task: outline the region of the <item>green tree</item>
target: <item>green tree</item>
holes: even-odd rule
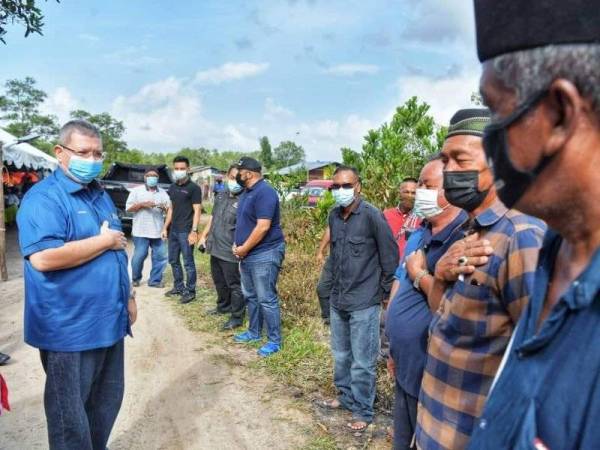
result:
[[[273,150],[273,166],[277,168],[285,167],[299,163],[305,160],[305,151],[301,146],[291,141],[283,141]]]
[[[365,137],[363,147],[360,153],[347,148],[342,149],[343,163],[355,166],[360,171],[363,182],[363,193],[372,202],[380,207],[392,206],[398,202],[398,186],[403,178],[409,176],[417,177],[422,166],[429,156],[440,148],[445,131],[437,125],[429,114],[429,105],[419,102],[415,96],[397,109],[390,123],[385,123],[378,129],[369,131]]]
[[[259,141],[260,147],[260,154],[259,158],[265,168],[270,168],[273,164],[273,156],[272,149],[271,145],[267,136],[262,136]]]
[[[0,0],[0,41],[6,44],[4,37],[7,32],[6,28],[9,23],[14,24],[22,24],[25,28],[25,37],[28,37],[31,33],[42,34],[42,29],[44,25],[43,21],[44,17],[40,8],[36,7],[36,0]]]
[[[6,124],[4,128],[10,133],[18,137],[24,136],[33,133],[41,135],[43,139],[53,139],[56,135],[58,131],[57,117],[50,115],[45,115],[40,113],[40,107],[47,98],[47,94],[42,90],[37,88],[35,79],[31,77],[27,77],[22,80],[16,79],[12,79],[5,82],[5,94],[0,97],[0,109],[4,114],[0,117]]]

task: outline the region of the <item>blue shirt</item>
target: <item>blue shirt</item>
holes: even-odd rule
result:
[[[99,234],[102,223],[107,220],[111,229],[122,230],[115,206],[107,193],[95,181],[87,187],[73,181],[59,168],[47,178],[36,184],[24,197],[17,219],[21,252],[25,259],[24,275],[25,287],[25,313],[24,317],[25,341],[32,346],[45,350],[56,351],[81,351],[110,346],[122,339],[129,330],[129,321],[127,307],[130,289],[127,256],[126,252],[109,250],[88,262],[74,268],[45,272],[37,271],[28,260],[30,255],[48,249],[61,247],[69,242],[85,239]]]
[[[549,230],[540,254],[533,295],[518,324],[505,366],[493,389],[471,438],[469,449],[532,449],[534,441],[538,439],[549,449],[600,449],[600,317],[600,249],[596,252],[585,271],[574,281],[554,306],[538,332],[537,327],[553,272],[555,260],[563,238]]]
[[[240,246],[244,244],[256,226],[258,219],[267,219],[271,221],[271,227],[260,243],[255,246],[248,255],[259,253],[276,247],[284,241],[284,237],[280,224],[280,214],[279,199],[276,192],[268,183],[262,179],[250,188],[248,188],[241,194],[237,210],[235,241],[236,245]]]
[[[423,372],[427,356],[428,331],[432,318],[432,314],[428,305],[426,296],[422,291],[415,289],[402,263],[400,270],[400,288],[388,307],[386,323],[386,332],[390,341],[390,353],[396,365],[396,379],[404,391],[416,398],[419,394]],[[427,269],[432,274],[435,269],[435,265],[453,243],[464,236],[461,227],[468,219],[468,215],[462,211],[455,219],[437,234],[432,236],[431,225],[426,223],[412,234],[407,243],[405,255],[409,255],[417,249],[421,249],[426,253]]]

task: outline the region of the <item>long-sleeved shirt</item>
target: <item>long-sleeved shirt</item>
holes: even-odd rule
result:
[[[330,301],[334,308],[344,311],[357,311],[380,303],[383,299],[388,297],[390,292],[395,270],[398,264],[398,248],[391,231],[381,211],[360,198],[358,204],[345,221],[341,206],[332,210],[329,217],[329,225],[331,232],[331,264],[333,279]]]

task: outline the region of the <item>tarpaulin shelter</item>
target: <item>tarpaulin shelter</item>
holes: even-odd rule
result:
[[[22,143],[14,144],[18,139],[11,134],[0,128],[0,140],[3,144],[2,163],[5,165],[13,165],[18,169],[49,170],[53,170],[57,168],[58,162],[55,158],[47,154],[27,143]]]

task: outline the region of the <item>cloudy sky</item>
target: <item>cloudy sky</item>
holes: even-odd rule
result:
[[[273,144],[290,138],[304,146],[309,159],[336,159],[342,146],[359,149],[365,132],[389,119],[394,110],[413,94],[431,104],[434,117],[443,124],[457,108],[469,105],[471,92],[476,91],[479,67],[476,59],[471,1],[423,0],[265,0],[261,1],[207,0],[200,1],[134,0],[67,0],[39,4],[46,13],[44,36],[22,37],[22,28],[10,28],[6,46],[0,45],[0,80],[33,76],[50,97],[44,108],[64,120],[75,107],[95,113],[106,111],[125,122],[129,146],[150,151],[173,151],[185,146],[243,150],[255,150],[259,136],[267,135]]]

